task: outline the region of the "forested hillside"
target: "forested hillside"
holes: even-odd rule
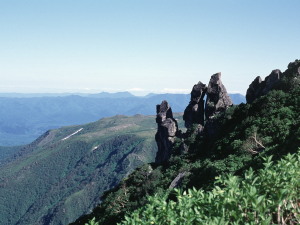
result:
[[[157,148],[154,138],[156,128],[154,116],[147,116],[137,115],[133,117],[121,116],[105,118],[93,123],[79,126],[72,126],[54,130],[50,130],[29,145],[16,149],[17,153],[7,159],[5,163],[0,164],[0,224],[4,225],[53,224],[67,224],[73,221],[82,214],[90,212],[99,202],[103,192],[112,188],[139,166],[154,161]],[[13,146],[11,149],[1,149],[4,153],[8,150],[14,150]]]
[[[121,222],[121,224],[246,224],[299,224],[299,202],[299,179],[300,115],[298,110],[300,106],[300,60],[288,64],[288,69],[282,73],[278,70],[274,71],[263,81],[259,77],[249,86],[247,97],[251,102],[230,107],[226,110],[206,119],[204,129],[196,123],[188,129],[186,133],[178,135],[172,147],[172,154],[168,162],[147,164],[135,171],[115,188],[107,192],[102,198],[103,202],[89,214],[78,219],[74,224],[115,224]],[[213,126],[214,130],[213,135],[206,131]],[[164,116],[158,115],[158,119]]]
[[[11,157],[13,155],[19,150],[23,147],[22,146],[16,147],[4,147],[0,146],[0,165],[6,162],[7,158]]]

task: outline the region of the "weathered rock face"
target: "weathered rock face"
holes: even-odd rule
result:
[[[183,119],[185,123],[186,128],[190,128],[193,124],[199,124],[203,126],[204,126],[204,97],[206,93],[207,89],[206,85],[201,82],[197,83],[199,84],[195,84],[192,90],[191,95],[191,99],[189,104],[186,108],[184,112]]]
[[[280,70],[276,69],[277,70],[273,70],[270,75],[265,78],[265,86],[263,90],[262,89],[263,95],[264,95],[268,93],[279,81],[281,78],[282,74]]]
[[[270,75],[266,77],[264,81],[262,81],[262,80],[259,76],[255,78],[255,80],[250,84],[246,94],[246,97],[247,103],[251,103],[257,98],[262,96],[266,94],[276,86],[280,80],[282,76],[282,74],[280,70],[276,69],[277,70],[273,70]]]
[[[288,67],[288,71],[289,70],[293,73],[297,73],[295,74],[300,75],[300,60],[296,60],[293,62],[289,63]]]
[[[247,90],[246,95],[246,99],[248,103],[252,103],[255,99],[261,95],[262,89],[261,91],[261,86],[262,80],[260,76],[259,76],[257,77],[256,77],[254,81],[250,84],[248,89]]]
[[[189,131],[194,135],[204,136],[208,138],[214,138],[219,128],[220,115],[228,108],[233,105],[232,101],[221,81],[221,73],[218,73],[211,76],[211,78],[208,87],[201,82],[194,85],[191,94],[191,99],[189,104],[186,108],[184,112],[183,118],[185,122],[185,126],[188,128],[196,128]],[[158,130],[155,136],[158,148],[155,163],[161,164],[168,161],[172,153],[172,148],[176,137],[181,140],[181,144],[179,147],[179,151],[183,154],[189,151],[188,146],[185,142],[186,138],[188,138],[191,133],[186,133],[182,134],[178,129],[177,121],[173,117],[172,111],[169,105],[165,100],[159,105],[157,105],[157,114],[156,121],[158,125]],[[175,186],[183,178],[179,177],[177,181],[175,178]],[[206,103],[204,108],[204,99],[206,95]]]
[[[293,62],[289,63],[288,68],[285,72],[284,72],[282,77],[286,79],[283,82],[286,87],[285,86],[285,90],[287,90],[292,87],[296,87],[300,85],[300,60],[296,60]]]
[[[161,164],[168,161],[171,155],[172,147],[178,130],[178,126],[177,121],[173,118],[173,114],[171,108],[168,103],[167,101],[163,101],[160,105],[157,105],[157,114],[156,121],[158,125],[158,130],[155,137],[156,143],[157,141],[158,150],[155,161],[156,163]]]
[[[221,73],[217,73],[217,74],[212,75],[207,89],[207,97],[206,101],[205,110],[206,122],[204,131],[206,136],[210,138],[210,137],[214,137],[218,129],[219,125],[219,120],[216,116],[221,113],[225,112],[227,108],[228,108],[233,105],[231,98],[230,98],[224,85],[222,84],[221,79]]]
[[[221,73],[217,73],[213,75],[212,74],[207,90],[207,98],[205,108],[205,113],[206,119],[209,119],[213,117],[221,112],[223,112],[232,105],[233,105],[231,98],[230,98],[224,85],[222,84],[221,79]]]

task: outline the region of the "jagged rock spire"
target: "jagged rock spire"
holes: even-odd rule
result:
[[[157,141],[158,150],[155,161],[156,163],[161,164],[168,161],[171,155],[172,147],[178,130],[178,126],[177,122],[173,117],[173,115],[172,110],[167,101],[162,101],[161,105],[157,105],[157,113],[156,122],[158,125],[158,129],[156,134],[155,137],[156,143]]]
[[[206,123],[205,126],[205,135],[208,137],[214,137],[219,127],[219,121],[217,117],[216,118],[217,115],[226,111],[226,109],[233,105],[231,98],[230,98],[224,85],[222,84],[221,79],[221,73],[217,73],[213,75],[212,74],[207,90],[207,96],[205,108]]]
[[[206,119],[208,119],[212,117],[221,112],[223,112],[229,107],[233,104],[231,99],[229,96],[225,87],[222,83],[221,78],[221,73],[217,73],[213,75],[212,74],[207,90],[207,96],[205,108],[205,113]]]
[[[194,85],[191,94],[191,99],[189,104],[186,108],[184,112],[183,119],[185,123],[186,128],[190,128],[193,124],[199,124],[203,126],[204,126],[204,97],[206,93],[207,89],[206,85],[201,82],[197,82],[199,83]]]

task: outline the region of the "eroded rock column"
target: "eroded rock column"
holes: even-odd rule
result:
[[[201,126],[199,127],[200,131],[203,128],[204,124],[204,97],[206,93],[207,89],[206,85],[201,82],[197,82],[199,83],[194,85],[191,94],[191,99],[189,104],[186,108],[184,112],[183,119],[185,122],[185,127],[187,128],[191,128],[193,124],[197,124]]]
[[[228,108],[233,105],[231,98],[229,96],[225,87],[222,83],[221,78],[221,73],[217,73],[213,75],[212,74],[207,90],[207,97],[205,107],[205,115],[206,119],[205,130],[205,134],[209,137],[214,137],[217,131],[219,126],[219,122],[218,115],[225,112],[227,108]]]
[[[157,113],[156,122],[158,125],[158,129],[156,134],[155,137],[156,143],[157,141],[158,150],[155,161],[156,163],[161,164],[168,161],[171,155],[173,143],[174,143],[176,135],[178,130],[178,126],[177,122],[173,117],[173,115],[172,110],[167,101],[163,101],[160,105],[157,105]]]

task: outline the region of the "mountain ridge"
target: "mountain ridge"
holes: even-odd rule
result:
[[[13,146],[27,144],[33,141],[47,130],[75,124],[82,124],[92,122],[104,117],[113,116],[117,114],[121,114],[131,116],[136,114],[155,115],[155,108],[152,106],[166,99],[173,105],[174,112],[183,112],[185,104],[189,101],[189,96],[182,94],[166,94],[154,95],[146,98],[138,97],[133,97],[115,98],[113,94],[108,94],[113,97],[88,97],[72,95],[68,96],[52,97],[10,98],[6,98],[0,97],[0,129],[0,146]],[[241,101],[245,101],[245,97],[237,96],[236,103],[240,103]]]

